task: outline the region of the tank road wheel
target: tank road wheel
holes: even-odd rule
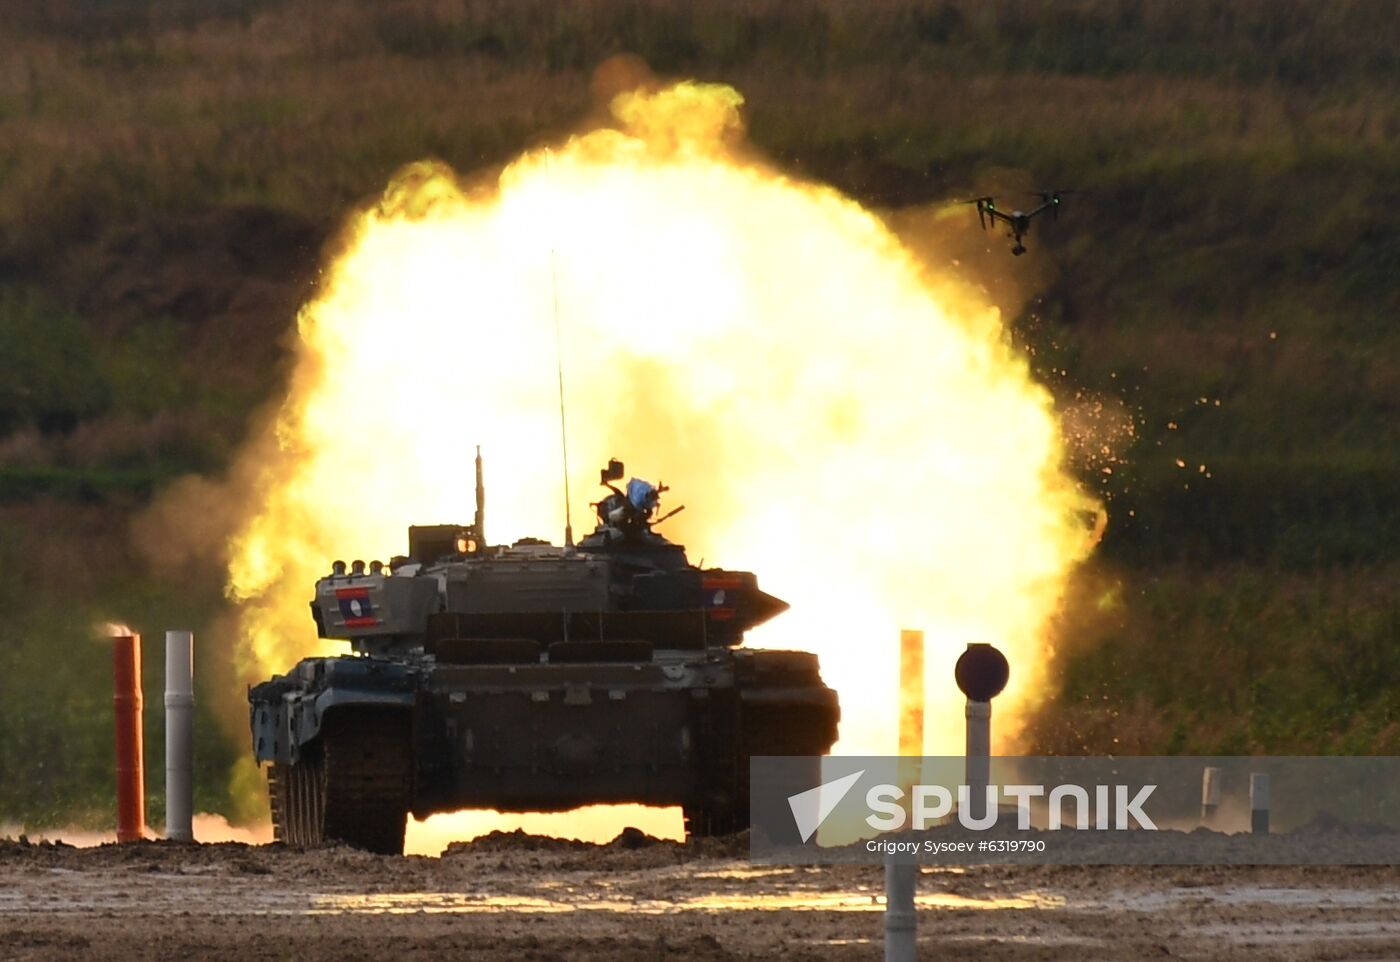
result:
[[[269,772],[269,790],[276,840],[306,849],[338,841],[381,854],[401,854],[412,789],[412,760],[407,719],[395,713],[352,711],[326,717],[319,740],[305,748],[298,763],[289,765],[274,764]]]
[[[286,826],[286,816],[285,789],[286,767],[278,763],[272,763],[267,770],[267,785],[274,841],[287,843]]]
[[[324,769],[320,756],[319,745],[310,745],[303,751],[301,759],[295,764],[273,764],[268,773],[270,799],[275,839],[286,844],[304,848],[317,846],[324,843]]]

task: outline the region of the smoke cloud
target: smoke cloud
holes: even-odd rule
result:
[[[893,751],[899,628],[923,628],[928,640],[927,750],[954,750],[961,703],[950,681],[953,661],[968,642],[995,642],[1013,662],[1012,683],[998,705],[1004,735],[1039,690],[1042,638],[1072,569],[1091,551],[1097,508],[1066,472],[1063,439],[1050,394],[1032,380],[1028,360],[1010,344],[991,299],[941,264],[920,259],[881,218],[828,187],[799,181],[758,161],[743,144],[742,96],[731,88],[685,83],[617,93],[607,123],[509,164],[494,182],[470,184],[439,163],[412,164],[350,222],[317,296],[298,316],[296,368],[288,395],[222,485],[178,491],[151,517],[171,530],[196,518],[220,530],[243,675],[284,671],[299,657],[333,650],[313,638],[305,602],[333,558],[383,558],[404,551],[407,525],[469,519],[475,445],[486,454],[491,539],[562,535],[564,515],[556,359],[565,373],[574,527],[588,529],[593,474],[611,455],[626,459],[630,473],[671,484],[670,505],[688,505],[663,531],[688,547],[693,562],[756,570],[765,589],[793,603],[792,611],[750,635],[751,644],[814,649],[843,700],[842,751]],[[181,537],[166,536],[177,558]]]

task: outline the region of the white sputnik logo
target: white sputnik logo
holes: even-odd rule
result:
[[[788,802],[803,842],[807,843],[828,816],[848,793],[866,771],[861,770],[788,797]]]

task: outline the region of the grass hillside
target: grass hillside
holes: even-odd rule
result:
[[[1067,412],[1133,422],[1132,439],[1109,475],[1088,455],[1083,479],[1107,498],[1112,518],[1100,556],[1080,579],[1060,627],[1059,679],[1035,727],[1038,748],[1071,751],[1400,751],[1400,328],[1400,7],[1371,0],[1059,0],[750,0],[416,1],[325,4],[299,0],[78,0],[0,3],[0,433],[0,600],[11,637],[0,644],[0,818],[63,819],[89,812],[106,763],[102,677],[81,628],[119,608],[157,624],[207,625],[218,617],[218,572],[188,569],[177,585],[127,546],[125,525],[158,489],[183,473],[218,471],[285,376],[285,335],[337,220],[406,161],[434,155],[463,170],[487,168],[594,115],[593,70],[615,54],[637,54],[658,74],[729,82],[744,92],[750,140],[773,161],[887,211],[896,225],[971,192],[1077,187],[1060,224],[1034,232],[1031,253],[1014,264],[997,236],[958,260],[969,279],[1024,278],[991,290]],[[202,701],[201,757],[225,767],[234,757],[208,709]]]

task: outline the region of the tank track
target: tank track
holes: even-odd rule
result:
[[[682,807],[686,838],[724,836],[743,831],[749,825],[749,808],[747,794],[747,757],[740,757],[740,710],[736,692],[728,692],[712,699],[696,720],[701,760],[702,797]]]
[[[699,724],[703,754],[702,781],[706,788],[703,797],[684,807],[686,837],[717,837],[742,832],[750,827],[750,757],[755,756],[811,756],[818,776],[821,766],[816,757],[826,753],[835,732],[827,733],[821,719],[804,710],[780,706],[743,706],[727,699],[717,700]],[[807,687],[821,684],[814,657],[803,653],[764,653],[759,680],[764,687]]]
[[[402,854],[407,815],[412,793],[412,756],[407,721],[396,714],[358,710],[328,716],[317,741],[304,747],[300,760],[291,765],[273,764],[267,772],[275,840],[304,849],[340,841],[379,854]]]

